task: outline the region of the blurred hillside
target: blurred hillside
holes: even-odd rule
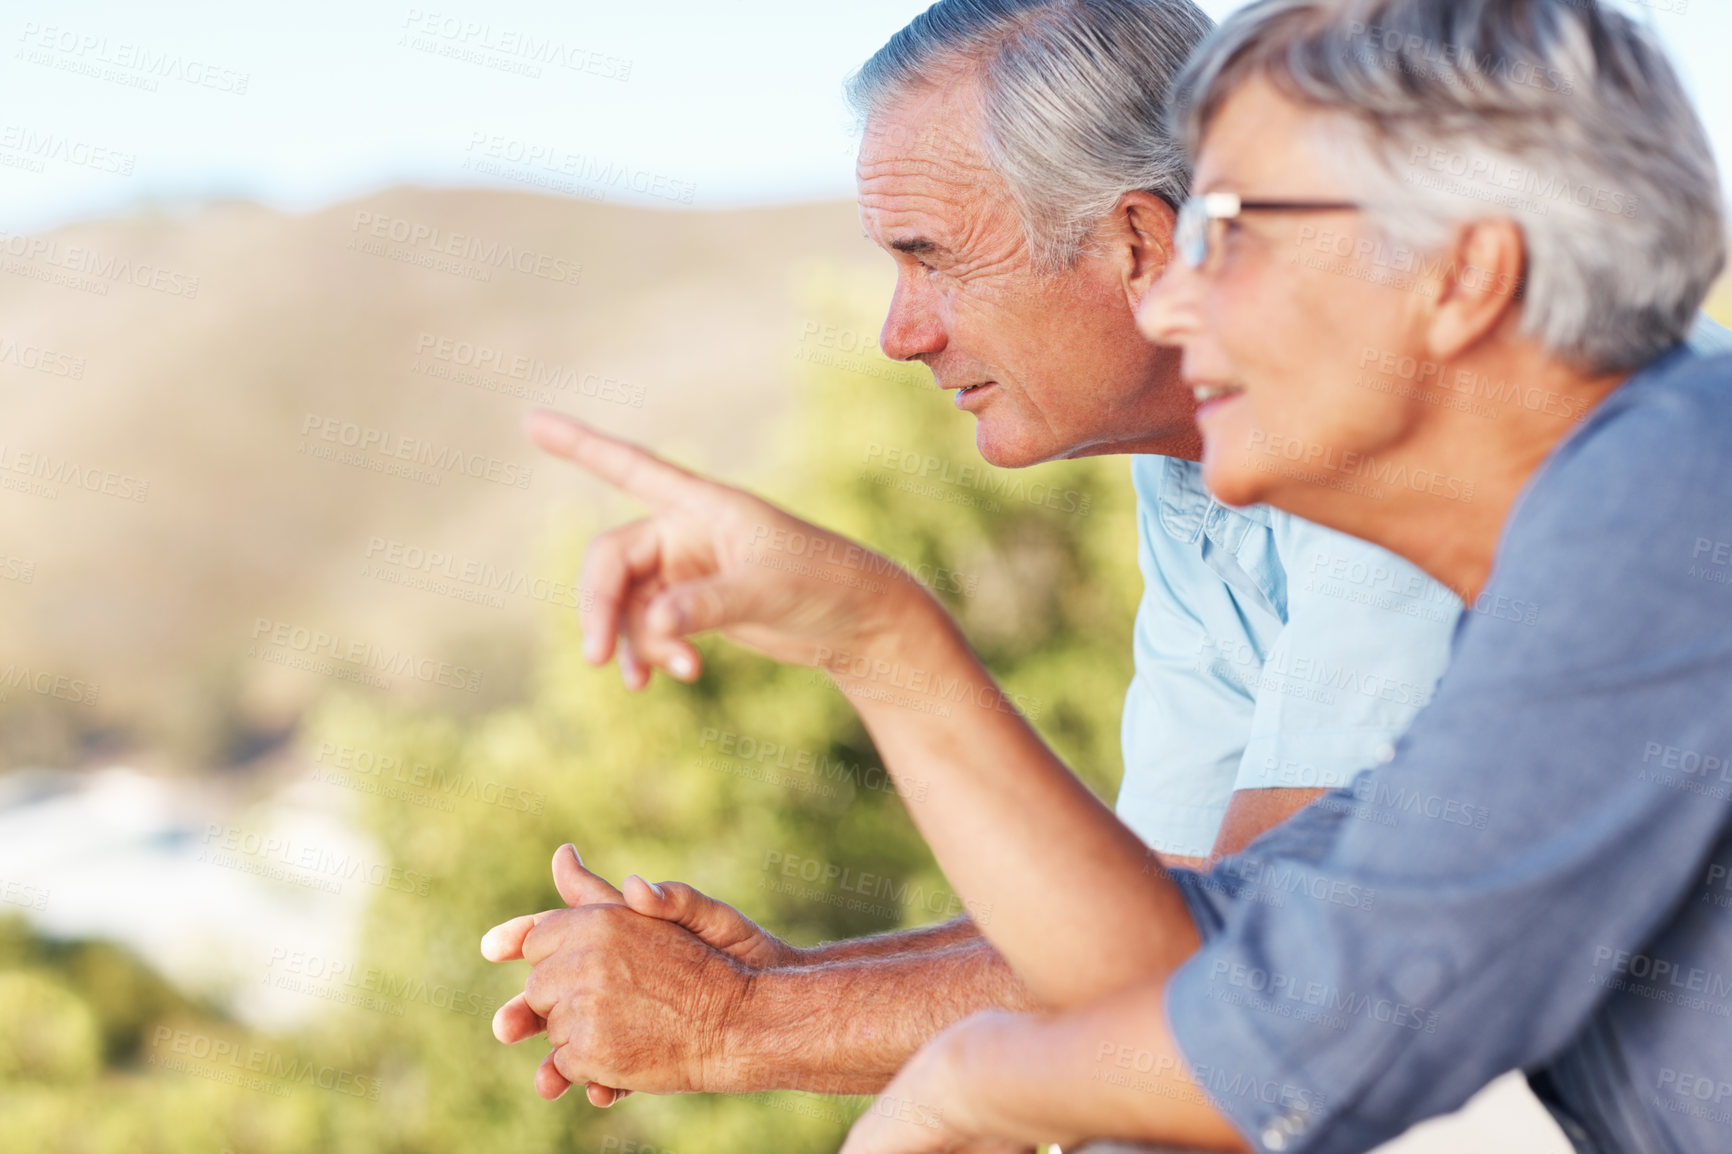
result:
[[[411,345],[439,335],[404,302],[394,328],[349,324],[347,314],[388,297],[311,279],[280,306],[345,337],[341,359],[274,330],[263,305],[251,333],[206,336],[235,350],[261,345],[290,369],[253,357],[269,385],[252,394],[207,384],[190,405],[156,406],[123,386],[132,420],[63,431],[77,452],[110,454],[119,470],[159,470],[143,503],[83,492],[7,500],[157,516],[163,544],[125,519],[37,523],[86,550],[93,592],[125,588],[104,612],[147,619],[113,641],[134,688],[87,706],[28,690],[7,704],[114,712],[162,765],[196,771],[186,749],[203,741],[206,764],[229,765],[277,724],[294,735],[250,774],[174,783],[128,772],[15,774],[0,801],[0,896],[31,924],[0,928],[0,1149],[82,1154],[235,1150],[247,1154],[440,1154],[496,1148],[555,1154],[614,1149],[832,1151],[863,1102],[804,1092],[737,1097],[639,1095],[615,1112],[539,1101],[529,1089],[539,1047],[493,1043],[487,1019],[523,982],[523,965],[488,966],[475,951],[480,933],[503,917],[556,904],[545,864],[554,846],[571,839],[599,872],[689,879],[801,944],[941,920],[964,908],[925,849],[848,701],[814,670],[777,666],[711,638],[704,677],[689,687],[660,678],[641,696],[579,660],[575,614],[532,582],[491,604],[493,578],[470,563],[569,581],[588,536],[632,511],[599,502],[573,475],[538,471],[522,489],[415,462],[438,486],[373,468],[403,463],[359,430],[472,447],[504,468],[532,463],[517,444],[518,400],[414,371]],[[1138,585],[1131,497],[1122,461],[1068,462],[1015,473],[978,466],[970,423],[932,391],[927,373],[859,349],[884,309],[883,280],[799,237],[828,210],[800,210],[754,231],[723,220],[752,249],[768,305],[664,275],[613,308],[641,318],[645,364],[691,358],[690,386],[643,404],[564,396],[561,405],[635,432],[687,462],[716,468],[903,561],[954,610],[1013,698],[1095,788],[1110,796],[1120,772],[1116,735]],[[352,646],[402,645],[485,675],[478,693],[354,660]],[[107,634],[62,599],[36,641],[56,661],[102,663]],[[823,861],[876,880],[872,892],[787,882],[781,864]],[[355,465],[318,454],[323,424],[302,433],[306,412],[356,423]],[[54,597],[46,561],[8,594]],[[722,331],[742,344],[731,360],[705,348]],[[341,642],[298,647],[298,631],[330,630]],[[694,232],[656,242],[705,252]],[[139,988],[138,1007],[103,990]],[[178,726],[145,717],[153,699]],[[497,304],[496,326],[524,323]]]
[[[181,765],[232,764],[272,741],[334,679],[250,655],[256,631],[300,627],[382,655],[466,671],[454,677],[382,676],[392,690],[462,711],[516,694],[535,604],[569,599],[573,573],[548,571],[533,550],[562,494],[595,492],[532,454],[517,430],[525,408],[547,403],[679,453],[689,462],[736,476],[762,455],[788,405],[791,359],[824,340],[802,290],[817,268],[889,282],[890,266],[862,237],[853,207],[843,203],[724,214],[657,212],[527,194],[400,189],[298,218],[235,202],[84,224],[39,237],[0,237],[0,663],[0,763],[76,764],[95,752],[167,749]],[[275,657],[318,658],[288,644]],[[348,462],[308,455],[351,451]]]

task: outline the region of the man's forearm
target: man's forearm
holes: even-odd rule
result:
[[[914,1052],[947,1026],[982,1009],[1034,1010],[1039,1008],[1004,959],[984,939],[942,950],[772,969],[759,972],[722,1033],[725,1049],[712,1090],[737,1093],[777,1089],[796,1089],[829,1094],[864,1094],[879,1091]]]
[[[935,925],[819,944],[798,949],[794,966],[814,966],[837,962],[914,955],[925,955],[983,942],[983,937],[971,919],[967,915]]]
[[[1197,933],[1181,896],[1154,854],[1054,755],[992,680],[951,619],[928,597],[886,604],[886,620],[855,653],[819,653],[819,661],[855,706],[907,801],[909,811],[979,926],[1039,998],[1058,1009],[1088,1001],[1136,979],[1168,974],[1198,947]]]

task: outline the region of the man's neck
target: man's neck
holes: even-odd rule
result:
[[[1171,429],[1149,431],[1127,438],[1086,446],[1071,454],[1072,457],[1132,454],[1159,455],[1193,461],[1201,461],[1203,444],[1200,432],[1191,420]]]

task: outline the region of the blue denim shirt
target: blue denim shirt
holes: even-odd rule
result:
[[[1192,1076],[1257,1148],[1306,1154],[1364,1152],[1425,1118],[1454,1109],[1498,1073],[1520,1067],[1581,1151],[1721,1154],[1732,1149],[1732,357],[1705,359],[1680,349],[1627,381],[1541,467],[1514,508],[1501,540],[1485,597],[1535,612],[1463,614],[1448,671],[1387,764],[1372,768],[1204,875],[1174,871],[1206,942],[1169,985],[1167,1012]]]

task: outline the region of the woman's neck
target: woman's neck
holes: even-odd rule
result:
[[[1370,541],[1412,561],[1471,605],[1488,580],[1504,527],[1519,495],[1550,454],[1629,374],[1589,375],[1576,371],[1524,344],[1446,365],[1440,381],[1488,381],[1484,397],[1462,407],[1428,406],[1422,423],[1402,444],[1376,455],[1375,478],[1379,494],[1308,488],[1288,511]]]

